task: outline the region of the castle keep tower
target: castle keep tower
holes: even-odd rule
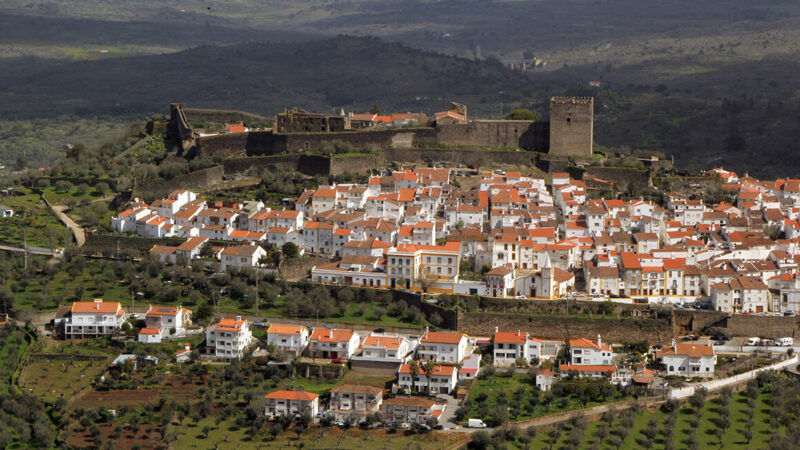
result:
[[[591,157],[593,150],[593,97],[552,97],[550,104],[550,140],[549,153],[556,155]]]

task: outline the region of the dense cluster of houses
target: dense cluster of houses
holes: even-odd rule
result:
[[[337,261],[312,268],[311,277],[314,282],[487,296],[549,299],[565,297],[575,287],[575,274],[583,275],[587,295],[637,301],[684,303],[702,300],[718,311],[734,313],[793,313],[800,310],[800,282],[796,277],[800,255],[800,180],[761,181],[716,168],[707,175],[721,178],[721,189],[735,193],[736,202],[711,204],[674,192],[665,192],[663,206],[645,200],[589,199],[585,181],[571,179],[567,173],[553,173],[551,182],[513,172],[481,173],[474,189],[464,191],[454,186],[454,169],[424,168],[413,170],[399,170],[371,177],[366,185],[348,184],[325,186],[305,191],[295,202],[292,210],[266,208],[262,202],[208,204],[189,191],[177,191],[151,205],[136,201],[111,221],[117,230],[154,237],[184,236],[189,239],[179,247],[157,246],[152,251],[165,259],[194,258],[207,239],[257,244],[214,249],[225,268],[234,265],[259,265],[265,243],[279,246],[292,241],[301,251],[331,256]],[[591,183],[602,185],[606,181],[592,178]]]

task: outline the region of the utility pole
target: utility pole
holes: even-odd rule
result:
[[[23,228],[23,243],[24,263],[24,269],[27,270],[28,264],[28,251],[27,244],[26,229]]]

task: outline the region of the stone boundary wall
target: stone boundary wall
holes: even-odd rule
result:
[[[172,238],[160,239],[135,236],[124,236],[97,234],[91,233],[86,235],[86,243],[82,248],[84,253],[93,254],[109,253],[116,256],[117,247],[121,250],[132,248],[138,251],[143,255],[148,254],[150,249],[156,244],[163,245],[179,245],[186,240],[182,238]]]
[[[646,170],[620,167],[588,167],[583,172],[583,176],[588,175],[615,183],[619,188],[625,190],[631,182],[640,190],[645,189],[652,186],[652,182],[650,176],[650,172]]]
[[[511,299],[491,297],[481,297],[479,307],[481,311],[493,312],[514,313],[546,314],[565,315],[569,312],[573,314],[596,314],[601,317],[605,315],[615,315],[620,314],[645,317],[656,316],[667,318],[671,316],[671,309],[667,307],[662,307],[646,304],[629,304],[613,302],[600,302],[569,300],[543,300]]]
[[[622,319],[597,317],[595,318],[568,316],[488,313],[458,313],[458,330],[473,336],[492,336],[496,327],[501,330],[526,331],[537,337],[548,339],[567,340],[581,337],[594,338],[600,333],[604,341],[618,343],[645,340],[651,343],[669,344],[674,337],[671,321],[667,319],[649,319],[627,318]]]
[[[100,355],[72,354],[50,353],[30,353],[29,358],[33,360],[39,359],[54,360],[70,360],[93,361],[103,361],[109,358],[108,356]]]

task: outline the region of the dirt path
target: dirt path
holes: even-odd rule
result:
[[[85,230],[64,212],[68,207],[61,205],[53,205],[52,208],[61,222],[65,224],[72,232],[75,238],[78,247],[82,247],[85,243]]]

